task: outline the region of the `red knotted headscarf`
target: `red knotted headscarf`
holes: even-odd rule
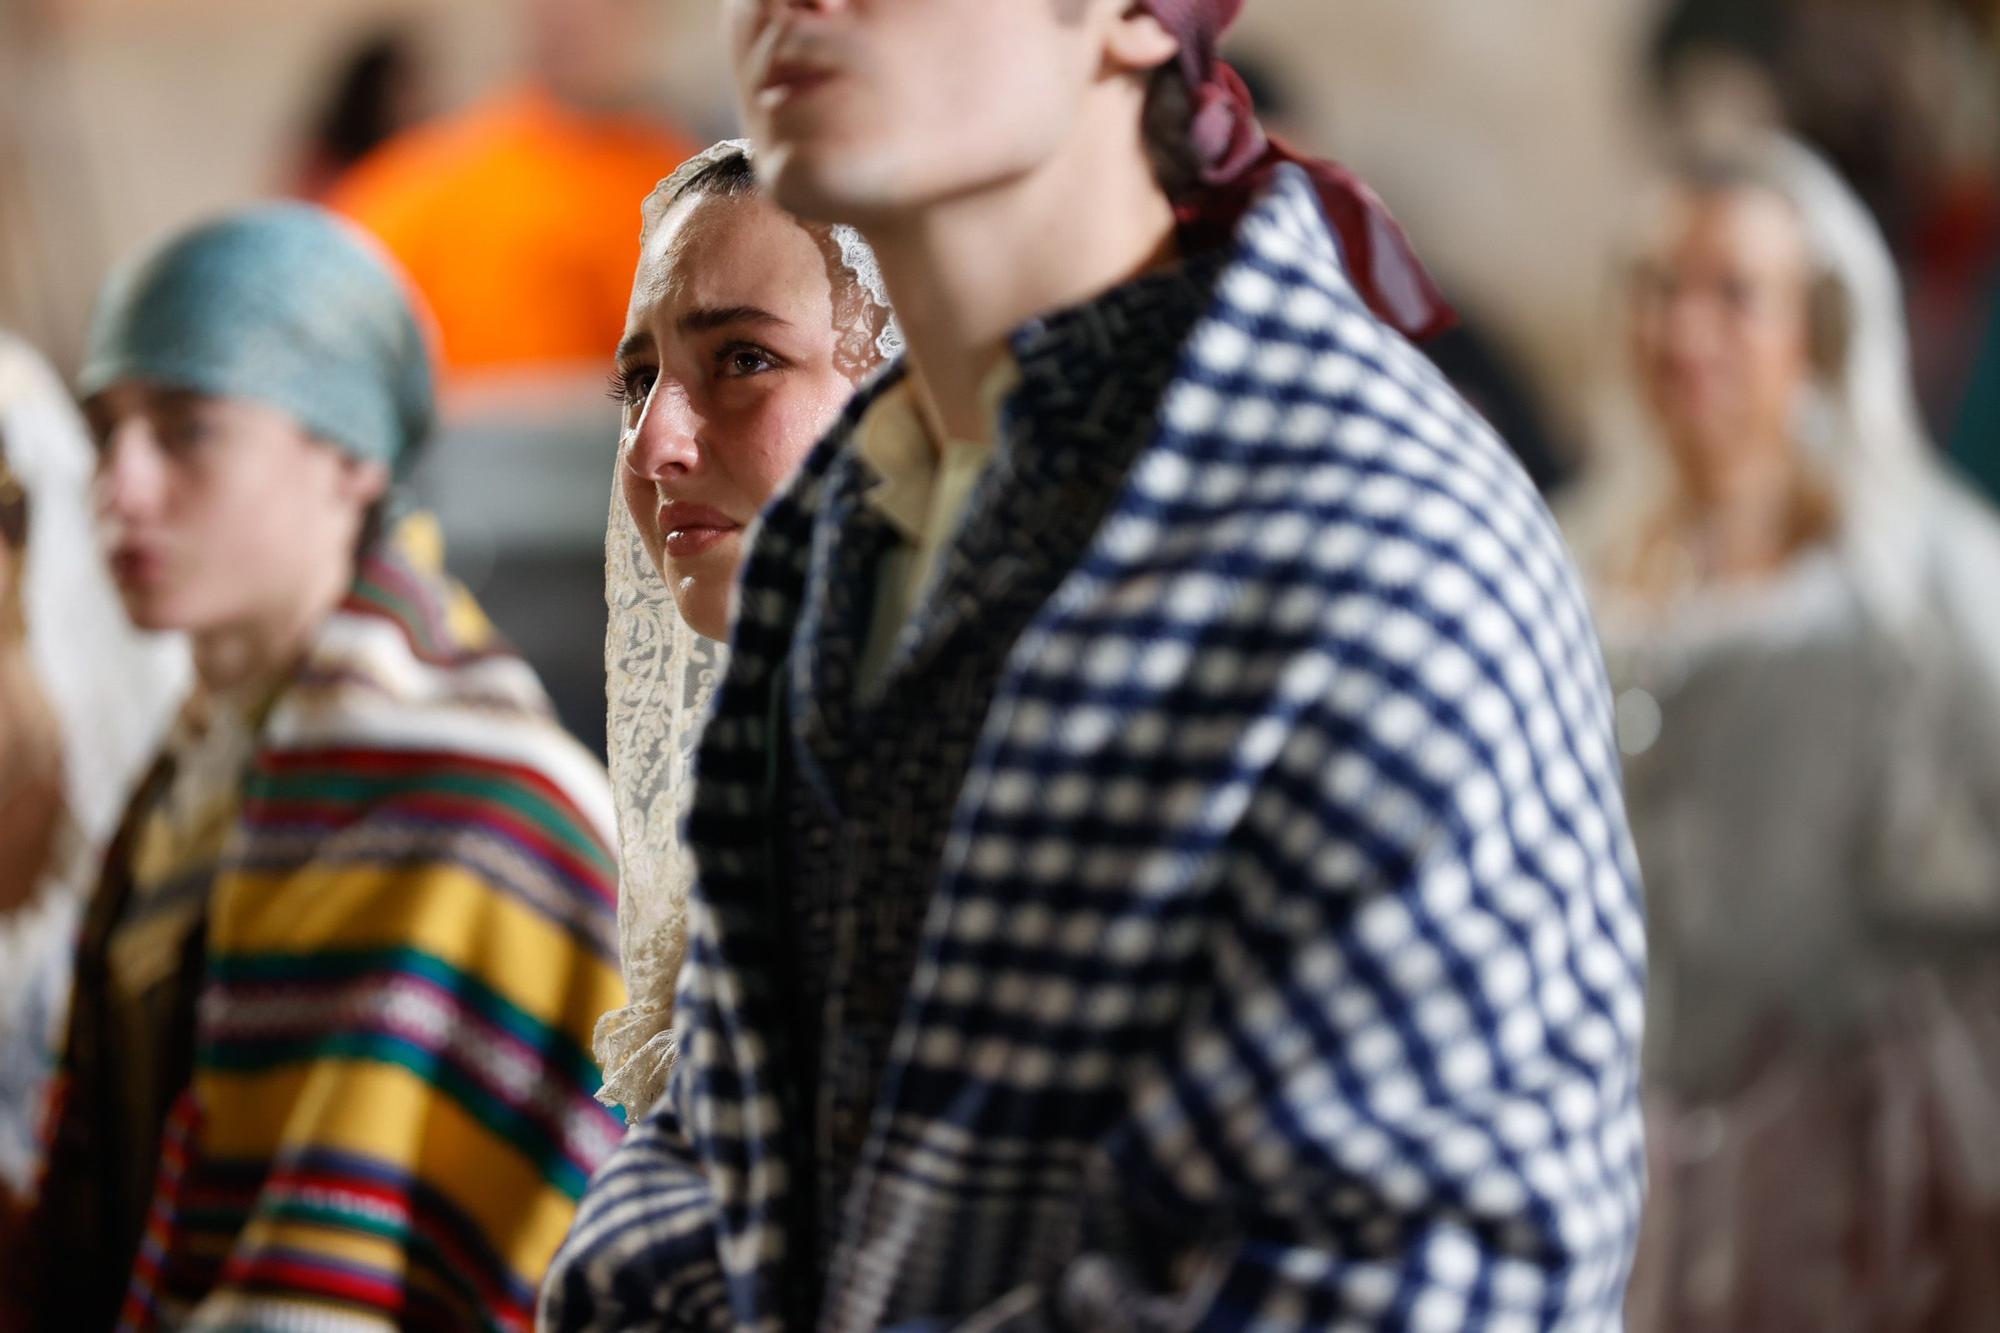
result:
[[[1302,156],[1267,134],[1257,120],[1250,92],[1234,69],[1218,57],[1219,40],[1241,12],[1245,0],[1140,0],[1141,5],[1180,41],[1180,65],[1192,94],[1192,136],[1206,188],[1181,210],[1184,225],[1231,228],[1278,165],[1288,162],[1302,167],[1313,180],[1330,221],[1343,246],[1349,274],[1360,296],[1380,319],[1415,341],[1431,337],[1451,327],[1456,318],[1387,208],[1366,185],[1338,164]]]

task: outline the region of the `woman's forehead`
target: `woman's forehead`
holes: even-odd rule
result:
[[[646,235],[634,286],[631,312],[633,324],[694,309],[756,306],[800,325],[821,318],[831,327],[832,303],[826,257],[820,245],[806,229],[761,196],[702,196],[677,202]]]
[[[1757,184],[1729,184],[1717,186],[1677,183],[1661,196],[1650,231],[1648,248],[1670,255],[1690,249],[1724,253],[1736,261],[1775,267],[1804,266],[1808,245],[1794,205],[1780,193]]]

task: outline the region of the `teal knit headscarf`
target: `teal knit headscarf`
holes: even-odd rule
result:
[[[284,411],[309,433],[358,458],[398,468],[430,432],[435,394],[428,348],[397,278],[368,242],[332,214],[305,204],[275,204],[241,211],[187,231],[146,257],[117,271],[105,286],[89,334],[78,389],[85,400],[122,381],[138,381],[211,395],[257,401]]]

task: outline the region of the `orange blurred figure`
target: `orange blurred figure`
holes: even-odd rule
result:
[[[640,245],[636,201],[693,151],[692,145],[647,119],[573,109],[544,88],[529,87],[487,99],[459,116],[411,131],[386,145],[336,186],[327,202],[381,237],[427,299],[439,323],[446,366],[454,376],[469,372],[603,361],[618,341]]]
[[[446,367],[455,380],[476,372],[551,368],[582,362],[598,369],[618,343],[639,248],[638,202],[697,147],[666,126],[647,104],[649,42],[645,31],[651,0],[527,0],[523,14],[527,80],[455,115],[405,132],[363,160],[331,190],[326,202],[376,234],[402,263],[438,318]]]

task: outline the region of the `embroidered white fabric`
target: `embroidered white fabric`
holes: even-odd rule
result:
[[[894,316],[884,277],[874,253],[858,231],[849,226],[837,225],[830,229],[831,239],[837,248],[840,265],[852,276],[855,290],[869,305],[859,313],[859,329],[872,332],[876,364],[883,364],[898,358],[905,350],[904,338]]]
[[[608,748],[620,843],[619,939],[629,1003],[599,1020],[593,1044],[605,1078],[599,1098],[638,1118],[657,1101],[673,1059],[673,992],[685,950],[687,903],[696,872],[681,824],[692,793],[693,761],[710,700],[727,664],[727,646],[702,637],[684,622],[626,507],[618,478],[626,446],[621,443],[612,481],[606,541],[606,595],[609,617],[606,646]],[[877,263],[865,241],[848,227],[812,229],[827,250],[837,332],[836,366],[856,384],[903,349]],[[727,158],[751,155],[748,141],[731,139],[694,156],[658,187],[644,204],[645,232],[650,233],[691,180]]]
[[[625,1107],[634,1119],[656,1101],[672,1059],[673,991],[684,950],[686,904],[695,873],[680,824],[691,794],[692,764],[710,699],[727,661],[727,648],[694,632],[683,620],[644,545],[614,477],[606,541],[606,595],[609,614],[606,647],[608,750],[617,814],[620,855],[619,940],[628,1004],[600,1019],[593,1045],[605,1075],[600,1100]]]

